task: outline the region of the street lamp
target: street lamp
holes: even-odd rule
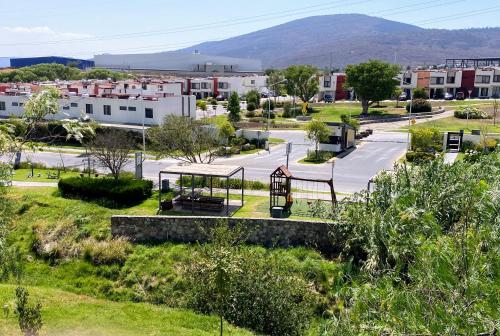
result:
[[[409,116],[408,120],[409,122],[408,126],[407,139],[407,149],[409,150],[411,149],[410,136],[411,121],[412,121],[411,117],[412,113],[412,103],[413,99],[412,94],[412,89],[410,86],[409,90],[410,94],[410,101]],[[404,81],[403,79],[402,81],[403,85],[409,85],[411,86],[413,84]],[[399,99],[399,97],[396,98]]]

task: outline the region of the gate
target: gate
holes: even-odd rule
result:
[[[458,152],[460,151],[463,139],[463,130],[459,131],[461,132],[449,132],[447,133],[446,144],[446,149],[450,151]]]

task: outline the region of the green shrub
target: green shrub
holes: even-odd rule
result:
[[[272,112],[275,108],[275,104],[273,100],[271,99],[267,99],[266,101],[262,103],[262,109],[264,112],[264,113],[268,111],[270,109]]]
[[[415,163],[421,163],[429,161],[435,159],[436,157],[434,153],[417,151],[410,151],[406,153],[406,159],[408,162]]]
[[[416,129],[411,129],[411,149],[415,151],[433,152],[442,150],[442,137],[438,130],[433,128],[420,128]]]
[[[454,111],[454,115],[456,118],[463,119],[484,119],[491,118],[491,117],[487,112],[483,111],[476,107],[471,105],[467,105],[469,106],[462,106],[458,108]]]
[[[425,99],[413,99],[411,104],[412,104],[411,112],[413,113],[430,112],[432,111],[432,106],[430,102]],[[410,104],[407,104],[406,108],[407,112],[410,112]]]
[[[109,265],[116,264],[123,265],[132,249],[130,243],[124,239],[120,238],[111,240],[97,241],[93,239],[89,239],[83,242],[83,258],[88,261],[97,266],[102,265]]]
[[[412,99],[428,99],[429,97],[426,90],[423,88],[417,88],[413,91],[412,95]]]
[[[247,104],[251,104],[250,103],[254,106],[254,110],[255,109],[259,108],[260,104],[260,93],[256,90],[252,90],[247,93],[245,98],[247,102]],[[247,109],[249,110],[248,107]]]
[[[78,177],[72,177],[59,180],[58,186],[59,190],[63,197],[75,198],[79,198],[87,200],[95,200],[102,201],[111,206],[129,206],[137,204],[150,197],[152,194],[153,182],[148,180],[138,180],[127,178],[121,178],[117,180],[108,177],[100,178]]]
[[[218,104],[217,100],[215,98],[211,98],[210,100],[210,104],[213,106],[217,106]]]
[[[469,140],[466,140],[462,142],[461,147],[462,152],[475,151],[480,150],[480,146],[479,146],[473,142]]]
[[[358,130],[360,126],[360,124],[359,120],[348,115],[342,114],[341,117],[341,121],[346,124],[352,127],[356,130]]]
[[[259,333],[276,336],[286,335],[293,336],[304,335],[313,317],[315,296],[309,288],[308,283],[301,278],[290,275],[290,270],[284,267],[276,260],[271,257],[262,256],[251,250],[238,249],[240,233],[234,233],[225,225],[221,224],[216,230],[216,238],[212,232],[209,239],[213,244],[206,244],[194,260],[186,275],[188,279],[189,288],[188,307],[203,313],[217,313],[229,322],[239,326],[249,328]]]
[[[282,117],[285,118],[291,118],[292,116],[292,104],[289,102],[285,102],[283,105],[283,110]]]
[[[232,139],[231,137],[230,144],[232,146],[242,146],[247,143],[248,143],[248,140],[246,138],[242,137],[233,137]]]
[[[259,181],[245,180],[244,185],[245,189],[252,190],[262,190],[266,189],[266,185]],[[196,188],[206,188],[210,187],[210,178],[206,178],[199,176],[195,176],[194,183]],[[212,188],[226,188],[226,179],[216,178],[212,178]],[[229,189],[241,189],[241,179],[233,178],[229,178]],[[183,186],[190,189],[192,180],[190,176],[184,176],[182,182],[183,180]],[[176,184],[179,185],[180,184],[180,180],[177,180]],[[255,145],[253,145],[255,149]]]
[[[256,110],[256,106],[255,103],[251,102],[248,102],[246,108],[248,112],[254,112]]]

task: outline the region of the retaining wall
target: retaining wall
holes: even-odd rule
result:
[[[335,251],[328,237],[328,224],[320,222],[308,222],[284,219],[231,218],[219,217],[164,216],[112,216],[111,221],[111,230],[113,237],[125,237],[136,243],[160,243],[168,241],[185,243],[206,242],[208,232],[219,223],[227,222],[229,226],[241,225],[247,236],[246,243],[261,245],[268,247],[275,246],[283,247],[298,246],[312,247],[327,253]]]

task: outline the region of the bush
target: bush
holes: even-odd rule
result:
[[[266,119],[269,117],[269,119],[275,119],[276,117],[276,113],[274,111],[270,111],[270,112],[266,110],[266,111],[263,112],[263,118]]]
[[[454,115],[456,118],[463,119],[484,119],[491,118],[491,117],[487,112],[483,111],[476,107],[469,105],[467,106],[462,106],[455,110]]]
[[[473,142],[469,140],[466,140],[462,142],[461,148],[462,152],[475,151],[480,150],[480,146],[479,146]]]
[[[60,180],[58,184],[59,191],[63,197],[78,198],[88,200],[96,200],[103,201],[107,204],[114,207],[119,206],[129,206],[137,204],[150,197],[152,194],[153,182],[148,180],[138,180],[127,178],[121,178],[117,180],[108,177],[100,178],[78,177],[73,177]]]
[[[428,99],[429,97],[426,90],[422,88],[417,88],[413,91],[412,98],[413,99]]]
[[[430,102],[425,99],[413,99],[411,104],[412,109],[411,113],[431,112],[432,110],[432,106]],[[410,104],[407,104],[406,108],[407,112],[410,112]]]
[[[275,104],[273,100],[271,99],[267,99],[266,101],[262,103],[262,109],[264,112],[264,113],[270,109],[272,112],[275,108]]]
[[[91,239],[86,240],[83,244],[83,258],[88,261],[97,266],[102,265],[109,265],[116,264],[123,265],[132,249],[129,242],[122,238],[112,240],[98,241]]]
[[[285,102],[283,105],[283,112],[282,117],[285,118],[291,118],[292,116],[292,104],[289,102]]]
[[[342,116],[341,114],[341,121],[346,124],[352,127],[356,130],[358,130],[360,126],[360,123],[358,119],[354,118],[353,118],[348,115],[343,114]]]
[[[245,98],[248,104],[252,103],[254,107],[254,109],[259,108],[260,102],[260,93],[256,90],[252,90],[247,93]],[[249,110],[248,107],[247,109]]]
[[[245,117],[250,118],[254,118],[256,115],[255,111],[248,111],[245,113]]]
[[[251,102],[248,102],[247,105],[247,111],[250,112],[254,112],[256,108],[256,107],[255,103]]]
[[[235,138],[231,138],[230,143],[231,146],[241,146],[247,143],[249,141],[246,138],[242,137],[233,137]]]
[[[218,104],[217,100],[215,98],[211,98],[210,100],[210,104],[213,106],[217,106]]]
[[[415,151],[433,152],[442,150],[442,137],[438,130],[431,128],[421,128],[417,129],[411,129],[411,149]]]
[[[218,313],[229,322],[239,326],[249,328],[260,334],[276,336],[286,335],[293,336],[304,335],[313,317],[315,296],[306,281],[300,278],[290,275],[290,270],[283,267],[272,257],[259,255],[251,250],[240,250],[234,237],[224,233],[231,230],[222,225],[217,229],[218,237],[209,239],[214,243],[204,245],[192,264],[187,273],[189,293],[188,302],[188,307],[203,313]],[[219,280],[222,272],[223,284]]]
[[[245,180],[244,185],[245,189],[252,190],[266,190],[266,185],[259,181]],[[210,179],[199,176],[194,178],[195,188],[206,188],[210,187]],[[226,188],[226,180],[219,178],[212,178],[212,188]],[[229,189],[241,189],[241,179],[233,178],[229,178]],[[190,176],[184,176],[182,181],[184,187],[191,187],[191,181],[192,181]],[[180,185],[180,180],[177,180],[177,185]]]
[[[250,120],[248,121],[252,122],[261,123],[266,121],[266,118],[262,117],[253,117],[248,119]]]
[[[406,160],[409,162],[418,164],[419,163],[427,162],[431,160],[434,160],[436,157],[434,153],[418,151],[410,151],[406,153]]]

